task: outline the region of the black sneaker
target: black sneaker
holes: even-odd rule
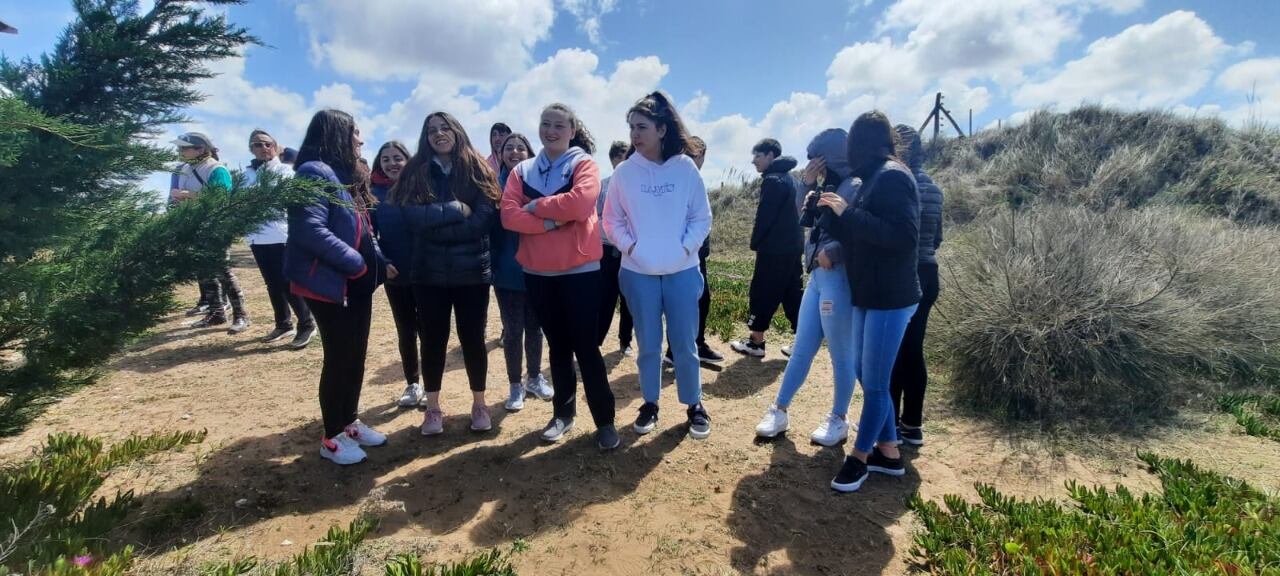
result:
[[[699,403],[689,407],[687,411],[688,421],[688,433],[692,438],[701,440],[707,438],[711,433],[711,429],[710,418],[702,404]]]
[[[640,407],[638,415],[633,426],[633,430],[640,435],[646,434],[654,430],[657,424],[659,408],[656,404],[647,402]]]
[[[280,327],[278,326],[261,340],[265,343],[273,343],[288,337],[295,335],[295,331],[293,327]]]
[[[252,322],[246,317],[236,317],[233,321],[227,332],[233,335],[239,334],[248,329]]]
[[[620,438],[614,425],[608,425],[599,428],[596,432],[596,442],[597,446],[600,450],[605,451],[616,449],[620,444]]]
[[[196,316],[208,313],[209,309],[209,305],[204,303],[200,303],[195,306],[185,311],[185,316]]]
[[[901,458],[890,458],[886,456],[876,446],[868,456],[866,468],[869,472],[875,472],[897,477],[904,476],[906,472]]]
[[[923,434],[922,429],[918,427],[914,428],[903,426],[898,426],[898,434],[901,440],[905,443],[912,446],[920,446],[924,445]]]
[[[745,338],[731,343],[731,348],[735,351],[749,356],[758,357],[763,357],[765,354],[765,342],[756,343],[749,338]]]
[[[840,470],[835,478],[830,483],[831,488],[839,492],[848,493],[857,491],[862,485],[868,477],[868,469],[866,464],[856,458],[851,456],[847,456]]]
[[[290,344],[290,348],[297,350],[305,348],[312,340],[317,329],[314,327],[299,328],[293,340]]]
[[[225,315],[219,314],[207,314],[204,318],[191,324],[191,328],[198,329],[206,328],[227,323],[227,319]]]
[[[703,344],[698,347],[698,357],[700,362],[712,364],[722,364],[724,361],[724,356],[720,354],[705,344]]]

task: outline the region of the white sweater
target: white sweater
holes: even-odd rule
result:
[[[710,232],[712,216],[704,183],[694,162],[686,155],[673,156],[661,165],[653,163],[637,153],[619,165],[610,178],[604,210],[604,233],[623,255],[621,266],[634,272],[651,275],[663,275],[677,273],[699,265],[698,251]]]
[[[281,218],[264,223],[258,230],[246,236],[246,241],[251,245],[285,244],[287,240],[288,230],[286,219],[281,214]],[[285,178],[292,177],[293,173],[292,167],[281,162],[277,159],[274,159],[259,167],[258,170],[268,171]],[[258,180],[258,172],[251,167],[247,167],[244,171],[244,186],[251,186],[256,184]]]

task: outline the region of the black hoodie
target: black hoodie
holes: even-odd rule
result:
[[[797,198],[803,194],[799,180],[790,173],[798,164],[794,158],[783,156],[774,160],[764,172],[760,197],[749,247],[757,253],[802,255],[804,248],[804,241],[797,206]]]

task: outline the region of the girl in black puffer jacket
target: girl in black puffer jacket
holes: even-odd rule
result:
[[[447,348],[451,311],[455,315],[465,366],[473,396],[471,430],[490,431],[491,423],[485,400],[487,353],[484,340],[491,279],[489,234],[497,217],[496,199],[500,196],[496,177],[486,161],[473,148],[462,126],[450,115],[439,111],[426,117],[415,156],[410,159],[389,195],[389,202],[403,206],[413,244],[412,268],[407,272],[413,287],[421,340],[426,415],[420,432],[426,436],[443,432],[443,416],[439,400]]]
[[[923,346],[930,311],[939,296],[940,286],[936,251],[942,242],[942,220],[943,192],[923,171],[924,154],[918,133],[909,126],[898,124],[895,128],[900,141],[900,155],[916,178],[920,200],[920,224],[917,271],[922,292],[922,299],[908,326],[892,373],[891,389],[899,435],[902,441],[913,446],[923,445],[922,420],[924,397],[928,378]]]

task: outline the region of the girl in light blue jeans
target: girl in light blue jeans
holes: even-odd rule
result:
[[[834,191],[848,201],[856,194],[859,185],[852,180],[846,157],[847,133],[841,129],[829,129],[819,134],[808,146],[809,161],[801,179],[810,191],[802,208],[801,225],[812,228],[805,245],[806,268],[810,276],[800,306],[796,339],[774,405],[770,407],[756,428],[757,436],[772,438],[789,429],[788,407],[807,376],[823,340],[827,341],[833,369],[834,399],[831,412],[810,436],[815,443],[832,447],[847,438],[849,429],[846,418],[856,379],[856,369],[852,333],[853,307],[849,282],[840,244],[828,230],[818,224],[822,210],[815,205],[820,191]],[[818,176],[823,174],[823,187],[818,189]]]

